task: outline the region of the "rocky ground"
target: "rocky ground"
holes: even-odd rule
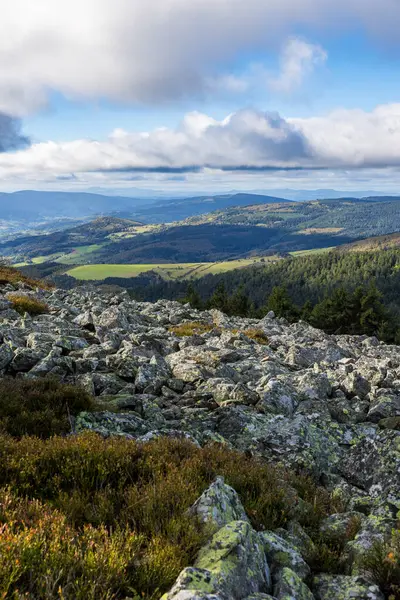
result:
[[[33,317],[13,311],[10,301],[16,286],[0,285],[0,375],[32,378],[53,375],[66,382],[80,384],[97,397],[98,412],[79,414],[74,425],[76,431],[91,429],[105,435],[118,435],[147,440],[159,435],[184,436],[201,445],[213,440],[279,464],[283,468],[289,467],[307,471],[342,501],[347,511],[332,515],[322,523],[322,530],[327,539],[340,535],[356,515],[361,527],[346,549],[349,564],[348,575],[319,575],[308,588],[310,570],[302,555],[309,538],[294,522],[286,531],[255,533],[234,491],[218,479],[193,508],[204,520],[213,523],[216,532],[194,566],[183,571],[167,600],[252,600],[275,597],[279,599],[320,600],[356,598],[373,600],[384,598],[378,588],[358,572],[359,559],[376,540],[382,540],[396,525],[400,509],[400,347],[382,344],[374,338],[328,335],[302,322],[291,325],[271,313],[261,320],[230,318],[215,310],[200,312],[175,302],[137,303],[125,292],[106,292],[88,287],[71,290],[32,290],[21,284],[19,292],[45,300],[51,312]],[[176,325],[202,323],[204,332],[182,337],[176,334]]]

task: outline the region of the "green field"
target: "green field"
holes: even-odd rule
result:
[[[290,255],[298,257],[303,256],[308,256],[306,255],[325,253],[330,251],[334,249],[336,246],[331,247],[323,248],[318,248],[309,250],[305,250],[289,252]]]
[[[198,278],[208,274],[216,274],[239,268],[242,268],[256,264],[262,264],[261,261],[268,262],[278,257],[265,257],[264,259],[257,257],[255,258],[213,263],[188,263],[166,264],[98,264],[79,266],[67,271],[67,274],[79,280],[103,280],[109,277],[131,278],[136,277],[148,271],[154,271],[167,280],[189,279]]]

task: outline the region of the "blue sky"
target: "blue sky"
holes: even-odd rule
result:
[[[394,0],[336,0],[248,0],[246,6],[236,0],[150,0],[145,4],[136,0],[41,0],[42,13],[27,0],[18,0],[7,8],[0,29],[0,73],[0,188],[6,190],[36,187],[42,189],[128,188],[136,180],[138,187],[175,187],[200,190],[336,187],[342,189],[378,189],[396,191],[400,186],[400,46],[395,25],[400,19],[400,5]],[[21,135],[30,137],[31,145],[24,144]],[[171,178],[171,171],[183,173]]]
[[[159,106],[133,105],[112,102],[102,99],[88,101],[82,100],[69,100],[60,93],[52,93],[49,97],[49,105],[24,119],[25,130],[37,141],[55,140],[60,141],[70,141],[82,137],[106,139],[112,129],[121,128],[131,131],[151,130],[162,126],[174,128],[178,125],[185,113],[200,110],[217,119],[222,119],[228,114],[248,105],[261,110],[277,111],[286,116],[307,117],[324,114],[339,107],[350,108],[360,108],[369,112],[377,105],[400,101],[400,55],[392,55],[389,48],[372,43],[364,32],[359,32],[325,40],[323,46],[328,56],[325,65],[308,77],[304,85],[288,94],[275,94],[263,87],[235,94],[217,94],[177,101]],[[272,72],[279,72],[279,53],[272,52],[247,55],[230,64],[230,71],[239,77],[251,63],[261,63]],[[321,42],[317,39],[312,39],[316,44]]]

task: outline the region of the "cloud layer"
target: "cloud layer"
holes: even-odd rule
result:
[[[82,139],[66,143],[47,142],[34,144],[27,149],[0,155],[0,177],[4,179],[31,178],[73,177],[81,173],[194,173],[213,171],[256,171],[350,169],[380,169],[384,167],[400,167],[400,104],[378,106],[374,111],[350,110],[335,111],[323,117],[303,119],[294,118],[286,119],[277,114],[247,109],[235,112],[220,122],[200,113],[189,113],[177,129],[160,128],[150,132],[129,132],[116,130],[103,142]]]
[[[0,111],[15,115],[23,115],[45,105],[48,93],[55,90],[71,98],[105,98],[126,102],[159,103],[202,94],[209,90],[210,82],[224,74],[227,82],[236,83],[228,68],[239,54],[278,49],[284,37],[294,35],[304,26],[311,35],[363,27],[374,37],[399,46],[397,25],[400,21],[400,3],[396,0],[285,0],[211,0],[108,0],[13,0],[2,7],[0,23]],[[311,60],[306,48],[296,48],[287,56],[282,78],[275,83],[282,88],[295,78],[302,60]],[[321,52],[314,48],[314,58],[322,58]]]

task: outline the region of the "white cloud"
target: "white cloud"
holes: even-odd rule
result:
[[[305,78],[312,73],[315,68],[325,63],[327,59],[327,54],[321,46],[309,43],[303,40],[296,38],[290,38],[287,42],[283,50],[281,57],[281,70],[279,76],[275,78],[269,78],[268,84],[271,89],[278,92],[288,93],[301,86]]]
[[[314,38],[328,30],[342,32],[344,28],[365,26],[374,36],[399,44],[397,25],[400,20],[400,3],[395,0],[258,0],[125,0],[15,0],[2,3],[0,23],[0,111],[21,116],[44,104],[49,91],[55,90],[73,98],[105,98],[126,102],[158,103],[201,94],[210,90],[210,82],[217,81],[220,73],[227,73],[225,84],[236,90],[242,84],[229,74],[228,68],[239,54],[278,49],[282,40],[305,27]],[[298,70],[310,58],[294,59],[289,57],[280,83],[299,77]]]
[[[82,139],[66,143],[45,142],[35,144],[25,150],[0,155],[0,179],[48,179],[72,174],[95,173],[105,178],[111,173],[120,173],[122,177],[130,173],[207,173],[220,171],[241,172],[255,170],[271,172],[278,170],[320,171],[332,169],[355,172],[366,169],[400,168],[400,104],[381,105],[371,112],[359,110],[342,110],[333,112],[323,117],[285,119],[275,113],[264,113],[249,109],[236,112],[219,121],[201,113],[189,113],[177,129],[160,128],[150,132],[128,132],[116,129],[105,142]]]

